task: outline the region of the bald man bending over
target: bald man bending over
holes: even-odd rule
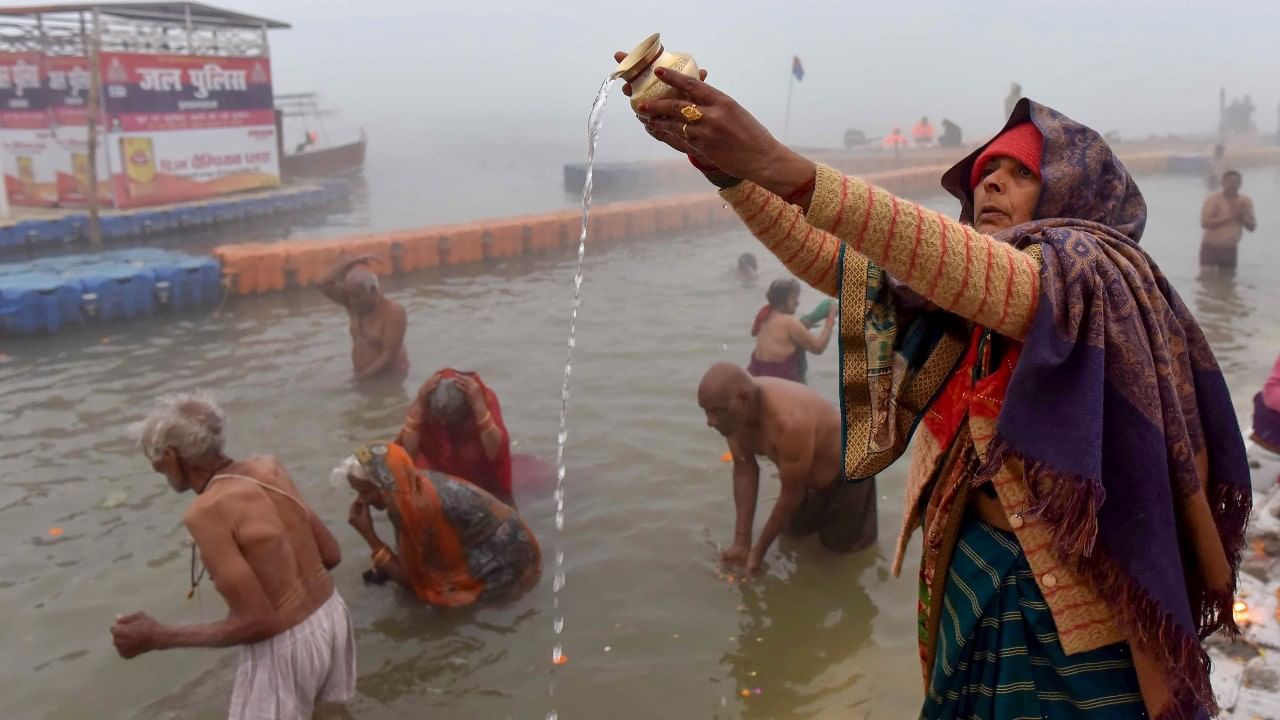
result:
[[[725,562],[745,562],[748,573],[756,571],[774,540],[784,529],[791,534],[801,535],[817,532],[824,547],[840,553],[865,549],[876,541],[877,530],[874,477],[849,483],[843,475],[841,452],[842,427],[839,411],[819,394],[803,384],[771,377],[752,377],[739,366],[719,362],[705,373],[698,390],[698,401],[707,418],[707,424],[726,438],[733,461],[734,498],[737,514],[733,544],[721,554]],[[758,456],[765,456],[778,467],[782,490],[757,541],[752,545],[753,525],[759,486]]]
[[[382,375],[403,378],[408,374],[409,364],[404,345],[407,322],[406,312],[400,304],[382,295],[376,275],[365,266],[376,258],[366,255],[341,262],[329,271],[319,282],[319,288],[324,295],[347,309],[352,340],[352,361],[356,380],[361,380]]]

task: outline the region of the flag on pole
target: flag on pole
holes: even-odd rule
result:
[[[797,80],[802,81],[805,73],[801,61],[797,56],[793,56],[792,73]]]

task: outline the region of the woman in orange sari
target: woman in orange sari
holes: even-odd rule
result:
[[[431,469],[471,482],[510,506],[515,507],[512,485],[510,440],[496,395],[474,372],[462,372],[447,368],[436,373],[424,383],[407,413],[404,425],[396,441],[411,454],[414,465],[421,469]]]
[[[377,582],[389,578],[430,605],[449,607],[469,605],[480,600],[504,599],[530,588],[540,576],[540,550],[537,540],[515,511],[475,485],[434,470],[419,471],[403,447],[380,443],[363,446],[335,469],[335,479],[345,478],[358,495],[349,512],[349,521],[371,548],[374,570],[365,579]],[[386,511],[396,533],[396,550],[381,540],[374,529],[370,507]]]

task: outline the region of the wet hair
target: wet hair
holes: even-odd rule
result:
[[[798,280],[792,278],[788,279],[781,279],[773,281],[766,292],[766,298],[770,307],[777,309],[782,307],[789,300],[799,294],[801,288]]]
[[[204,390],[161,397],[148,417],[130,428],[144,454],[153,461],[158,460],[167,448],[172,448],[183,461],[195,464],[209,463],[222,455],[225,439],[225,420],[221,410],[211,395]]]
[[[466,398],[456,382],[451,378],[444,378],[433,390],[428,400],[428,409],[433,416],[440,419],[453,419],[466,404]]]
[[[1227,171],[1223,173],[1222,178],[1224,180],[1228,177],[1233,176],[1238,179],[1242,180],[1242,176],[1240,172],[1236,170],[1232,169]]]
[[[751,253],[747,252],[740,255],[737,262],[738,268],[743,270],[747,269],[751,269],[753,270],[757,268],[757,261],[755,256]]]

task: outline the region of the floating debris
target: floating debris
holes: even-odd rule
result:
[[[102,509],[111,509],[124,504],[128,499],[128,491],[121,489],[117,489],[107,495],[100,506]]]

